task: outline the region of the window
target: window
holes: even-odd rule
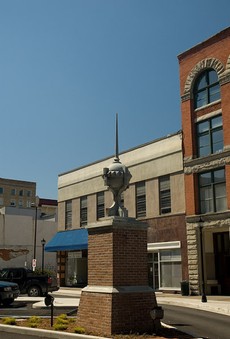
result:
[[[2,187],[0,187],[0,194],[3,194],[4,192],[4,188]]]
[[[16,203],[15,199],[11,199],[10,203],[10,207],[11,206],[15,207],[16,205]]]
[[[16,189],[14,188],[15,189],[11,189],[11,195],[14,196],[16,195]]]
[[[155,290],[171,288],[178,289],[180,288],[180,283],[182,278],[181,257],[181,249],[162,249],[152,253],[148,253],[148,266],[149,286],[153,287]]]
[[[4,199],[2,198],[0,198],[0,206],[3,206],[4,202]]]
[[[68,229],[72,228],[72,200],[67,200],[65,204],[65,228]]]
[[[106,215],[105,214],[104,207],[105,209],[104,202],[104,192],[101,192],[97,193],[97,219],[102,218]]]
[[[81,226],[83,226],[87,224],[87,196],[83,197],[81,197],[80,200],[80,222]]]
[[[22,188],[19,192],[19,196],[23,196],[24,194],[24,192]]]
[[[31,197],[32,195],[32,191],[31,190],[27,190],[27,197]]]
[[[199,183],[200,205],[200,212],[205,213],[221,211],[226,210],[227,207],[226,202],[226,190],[225,171],[224,169],[221,169],[203,173],[199,175]]]
[[[220,99],[220,86],[217,74],[215,70],[211,69],[210,69],[201,73],[197,80],[196,80],[193,93],[194,95],[194,108],[196,109]]]
[[[160,210],[160,214],[172,213],[171,212],[171,199],[170,180],[170,176],[168,175],[159,178],[159,194]]]
[[[145,185],[145,181],[136,183],[136,217],[138,218],[147,216],[146,215],[146,198]]]
[[[181,258],[180,249],[177,249],[173,250],[162,250],[160,253],[160,287],[164,288],[171,287],[180,287],[181,275]]]
[[[222,116],[219,116],[203,121],[197,124],[197,133],[198,153],[198,157],[206,156],[212,154],[219,152],[223,150],[223,133]]]

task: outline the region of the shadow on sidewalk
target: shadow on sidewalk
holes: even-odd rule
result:
[[[173,328],[163,328],[157,333],[157,335],[162,337],[164,338],[185,339],[189,339],[196,338],[190,335]]]

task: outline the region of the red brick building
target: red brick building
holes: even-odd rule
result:
[[[179,55],[181,104],[182,118],[184,164],[185,181],[186,220],[188,251],[188,269],[191,292],[197,294],[204,291],[208,294],[230,294],[230,248],[229,244],[230,216],[229,208],[230,204],[230,71],[230,27]]]

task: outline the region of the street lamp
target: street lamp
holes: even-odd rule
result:
[[[42,248],[42,274],[44,274],[44,247],[46,243],[46,240],[44,238],[41,240]]]
[[[202,292],[202,296],[201,301],[203,302],[207,302],[207,299],[205,291],[204,274],[204,267],[203,250],[203,221],[201,217],[200,216],[199,223],[200,241],[200,245],[201,263],[201,280]]]

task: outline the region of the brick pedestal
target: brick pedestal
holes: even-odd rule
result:
[[[109,336],[114,333],[145,332],[154,330],[154,322],[150,315],[150,311],[157,307],[155,293],[148,285],[147,248],[147,225],[130,218],[111,217],[103,219],[103,221],[88,226],[88,286],[82,290],[81,298],[77,316],[77,323],[89,331],[98,334]]]

